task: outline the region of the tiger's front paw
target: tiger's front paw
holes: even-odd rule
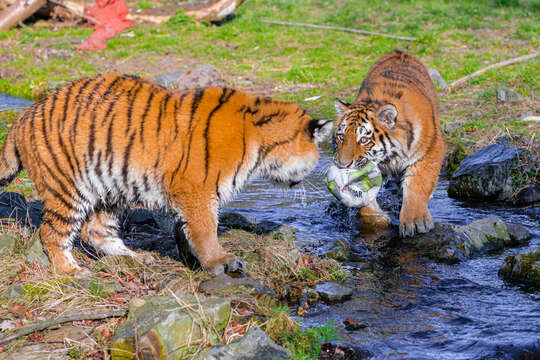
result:
[[[382,228],[387,227],[391,225],[391,220],[388,214],[382,211],[376,211],[378,212],[370,211],[361,211],[365,209],[363,207],[359,214],[360,219],[363,227],[367,229]]]
[[[244,270],[245,266],[244,262],[235,256],[231,254],[226,253],[218,258],[210,261],[202,265],[211,275],[216,276],[225,273],[230,273]]]
[[[399,227],[400,237],[411,237],[418,233],[424,233],[428,232],[434,228],[434,225],[429,210],[426,209],[423,213],[411,213],[406,211],[402,211],[400,215],[400,225]]]

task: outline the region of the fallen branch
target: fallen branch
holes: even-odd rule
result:
[[[41,7],[46,4],[46,0],[20,0],[10,5],[7,9],[0,13],[0,31],[5,31],[20,23],[36,12]]]
[[[5,336],[0,339],[0,345],[5,344],[22,336],[28,335],[36,331],[40,331],[52,326],[67,322],[85,320],[96,320],[105,319],[111,317],[121,317],[127,315],[127,310],[113,310],[108,312],[98,313],[83,313],[67,315],[56,319],[39,322],[29,325]]]
[[[99,24],[101,23],[97,20],[85,14],[84,13],[84,7],[77,4],[71,3],[73,2],[65,1],[61,2],[60,0],[56,1],[57,0],[48,0],[48,2],[53,4],[64,8],[69,11],[76,16],[85,19],[90,22],[95,24]]]
[[[325,29],[336,30],[348,32],[364,34],[384,37],[402,40],[413,41],[417,40],[416,38],[399,36],[363,30],[342,27],[338,27],[322,25],[292,22],[284,22],[280,21],[268,20],[263,19],[262,22],[264,23],[281,25],[292,26],[311,27],[309,28]]]
[[[507,60],[494,64],[488,66],[477,71],[473,73],[463,77],[451,83],[447,89],[449,91],[454,88],[460,86],[464,83],[470,79],[478,76],[489,70],[502,67],[534,58],[540,55],[540,52],[536,52],[527,55]]]

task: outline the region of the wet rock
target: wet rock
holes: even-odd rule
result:
[[[255,280],[247,276],[233,278],[226,274],[221,274],[213,278],[202,282],[199,286],[199,291],[213,295],[228,295],[240,292],[256,293],[258,294],[275,297],[277,296],[276,292],[266,285]]]
[[[472,222],[472,223],[462,226],[443,223],[435,223],[435,228],[431,232],[417,235],[411,238],[406,238],[402,239],[402,243],[411,245],[422,252],[429,257],[441,262],[454,263],[470,259],[475,256],[481,255],[493,251],[502,250],[505,246],[513,244],[508,232],[506,224],[500,219],[495,217],[489,217]]]
[[[50,266],[50,262],[48,257],[44,251],[40,240],[38,234],[32,238],[32,239],[28,248],[25,254],[27,259],[30,263],[35,263],[39,264],[44,267]]]
[[[351,248],[349,244],[346,240],[342,239],[337,239],[332,246],[321,254],[322,257],[333,259],[339,261],[344,262],[349,260],[351,256]]]
[[[428,69],[428,73],[430,76],[432,81],[436,84],[443,90],[446,90],[444,89],[448,88],[448,84],[446,82],[442,77],[438,70],[434,68],[430,68]]]
[[[321,345],[321,352],[318,360],[326,359],[339,360],[358,360],[372,358],[373,354],[369,351],[365,349],[358,345],[345,343],[325,343]]]
[[[10,234],[1,234],[0,237],[0,254],[8,254],[12,253],[15,247],[16,242],[16,238],[14,235]]]
[[[461,199],[496,199],[504,193],[505,189],[510,182],[510,174],[518,156],[524,149],[509,148],[500,144],[495,144],[483,148],[474,153],[463,160],[453,174],[449,184],[448,193],[450,197]]]
[[[531,235],[527,228],[520,224],[508,223],[506,223],[507,229],[511,239],[514,244],[517,245],[525,244],[531,237]]]
[[[276,344],[259,328],[254,328],[249,331],[240,339],[232,342],[226,345],[216,345],[201,353],[197,358],[199,360],[244,360],[254,359],[263,360],[292,359],[293,357],[290,351]]]
[[[496,89],[497,96],[497,100],[498,102],[509,103],[515,103],[523,101],[523,96],[517,92],[513,90],[503,86]]]
[[[540,246],[525,254],[511,255],[506,257],[502,266],[499,271],[499,275],[507,280],[531,285],[536,288],[540,288]]]
[[[516,204],[521,206],[533,204],[537,202],[540,202],[540,189],[536,186],[530,186],[525,188],[518,192],[516,196]]]
[[[164,87],[170,88],[174,88],[174,84],[179,78],[180,77],[185,74],[185,71],[172,71],[174,72],[170,72],[162,74],[161,74],[154,78],[153,81]]]
[[[219,225],[231,229],[239,229],[249,231],[253,229],[253,224],[248,221],[246,217],[240,214],[232,212],[226,212],[219,215]]]
[[[369,326],[365,323],[357,320],[355,319],[349,318],[343,321],[344,326],[345,324],[345,329],[350,331],[354,331],[366,328]]]
[[[215,331],[221,332],[228,322],[231,309],[229,300],[221,298],[177,294],[173,296],[146,296],[132,300],[129,306],[129,312],[127,320],[118,326],[112,339],[111,352],[111,359],[148,359],[163,358],[176,359],[186,355],[186,346],[204,338],[207,343],[214,344],[219,343],[219,338]]]
[[[211,86],[224,86],[225,84],[219,70],[215,67],[211,65],[201,65],[189,71],[182,75],[173,83],[173,87],[178,90],[204,88]]]
[[[352,289],[346,286],[342,285],[337,282],[333,281],[329,281],[323,283],[317,284],[315,288],[322,300],[328,303],[335,303],[342,302],[346,300],[351,297],[353,293]]]
[[[290,243],[294,243],[295,240],[296,242],[296,235],[295,235],[298,231],[298,230],[294,228],[287,225],[280,225],[278,228],[268,233],[264,233],[274,238],[275,239],[280,239],[286,242]]]
[[[7,218],[16,219],[25,224],[27,223],[27,210],[28,206],[26,200],[23,195],[17,193],[11,192],[2,192],[0,195],[0,218]]]

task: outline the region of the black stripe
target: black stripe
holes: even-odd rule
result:
[[[166,111],[171,95],[170,93],[166,93],[164,97],[161,99],[158,117],[157,135],[158,137],[161,130],[163,114],[167,112]]]
[[[53,94],[49,97],[49,100],[51,100],[50,105],[48,121],[49,131],[52,131],[53,117],[54,115],[55,105],[58,98],[59,89],[56,89]],[[45,121],[45,117],[43,120]]]
[[[218,171],[218,172],[215,185],[216,193],[219,200],[221,199],[221,195],[219,189],[219,184],[221,173],[221,171]]]
[[[128,144],[124,152],[124,157],[122,171],[123,182],[126,190],[129,188],[128,179],[128,174],[129,160],[131,153],[131,149],[134,141],[135,133],[132,133],[129,139]]]
[[[144,127],[149,110],[151,106],[151,103],[153,99],[154,95],[154,94],[151,90],[150,94],[147,99],[143,114],[141,118],[140,133],[140,141],[143,142],[143,137]]]
[[[130,132],[133,108],[135,101],[137,101],[137,96],[138,94],[141,90],[143,86],[143,82],[139,82],[135,88],[131,90],[128,96],[128,105],[126,118],[127,122],[127,125],[125,133],[126,135]]]
[[[267,115],[263,115],[258,121],[254,121],[253,124],[254,125],[259,127],[264,125],[270,122],[276,117],[283,114],[282,113],[282,112],[278,110],[278,111],[271,113]]]
[[[205,146],[205,175],[204,182],[206,182],[208,176],[210,156],[209,145],[209,133],[210,125],[212,118],[217,111],[226,103],[227,103],[232,96],[235,92],[235,90],[224,88],[222,92],[221,96],[220,96],[218,105],[212,110],[208,116],[204,132]]]
[[[80,171],[80,164],[77,157],[75,144],[76,142],[76,127],[80,114],[83,104],[79,102],[81,95],[85,89],[89,86],[91,82],[95,80],[94,78],[90,79],[87,79],[83,84],[79,90],[75,98],[74,103],[77,107],[76,113],[70,129],[70,140],[71,152],[73,155],[73,159],[75,163],[76,171],[78,174]],[[83,102],[84,104],[88,104],[84,101]]]
[[[243,163],[245,158],[246,148],[246,143],[245,130],[246,124],[244,120],[243,124],[242,143],[243,145],[242,150],[242,154],[241,159],[237,166],[236,170],[234,174],[232,185],[233,185],[233,189],[236,189],[236,182],[237,176]]]
[[[191,112],[187,131],[188,135],[188,139],[187,152],[186,160],[183,171],[185,173],[189,163],[190,159],[191,147],[193,134],[192,123],[193,123],[195,114],[202,99],[204,95],[204,89],[197,89],[193,95],[193,98],[191,106]]]

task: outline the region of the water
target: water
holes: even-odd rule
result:
[[[28,106],[32,104],[32,102],[27,100],[0,93],[0,111],[11,109],[21,109]]]
[[[435,221],[462,224],[487,216],[496,215],[508,222],[521,223],[534,235],[529,246],[505,250],[502,254],[486,256],[454,265],[434,263],[411,251],[398,247],[373,259],[373,272],[356,271],[356,264],[346,264],[354,273],[351,283],[355,286],[355,296],[344,304],[330,305],[319,303],[300,319],[305,327],[322,325],[335,321],[345,342],[357,344],[371,351],[376,359],[536,359],[540,358],[540,293],[529,293],[520,287],[507,284],[498,277],[497,273],[505,257],[510,254],[522,252],[540,244],[540,228],[538,220],[518,209],[506,209],[498,207],[480,207],[447,198],[447,182],[440,182],[430,203],[430,210]],[[269,220],[287,224],[298,229],[297,237],[300,245],[312,251],[323,249],[336,238],[344,238],[355,244],[357,232],[354,227],[344,226],[344,219],[330,215],[327,210],[331,199],[322,182],[323,172],[330,162],[329,157],[323,157],[319,165],[308,178],[310,185],[296,192],[281,192],[262,180],[256,180],[227,207],[231,210],[238,212],[255,221]],[[354,318],[368,324],[367,329],[351,332],[344,330],[342,323],[347,318]]]

